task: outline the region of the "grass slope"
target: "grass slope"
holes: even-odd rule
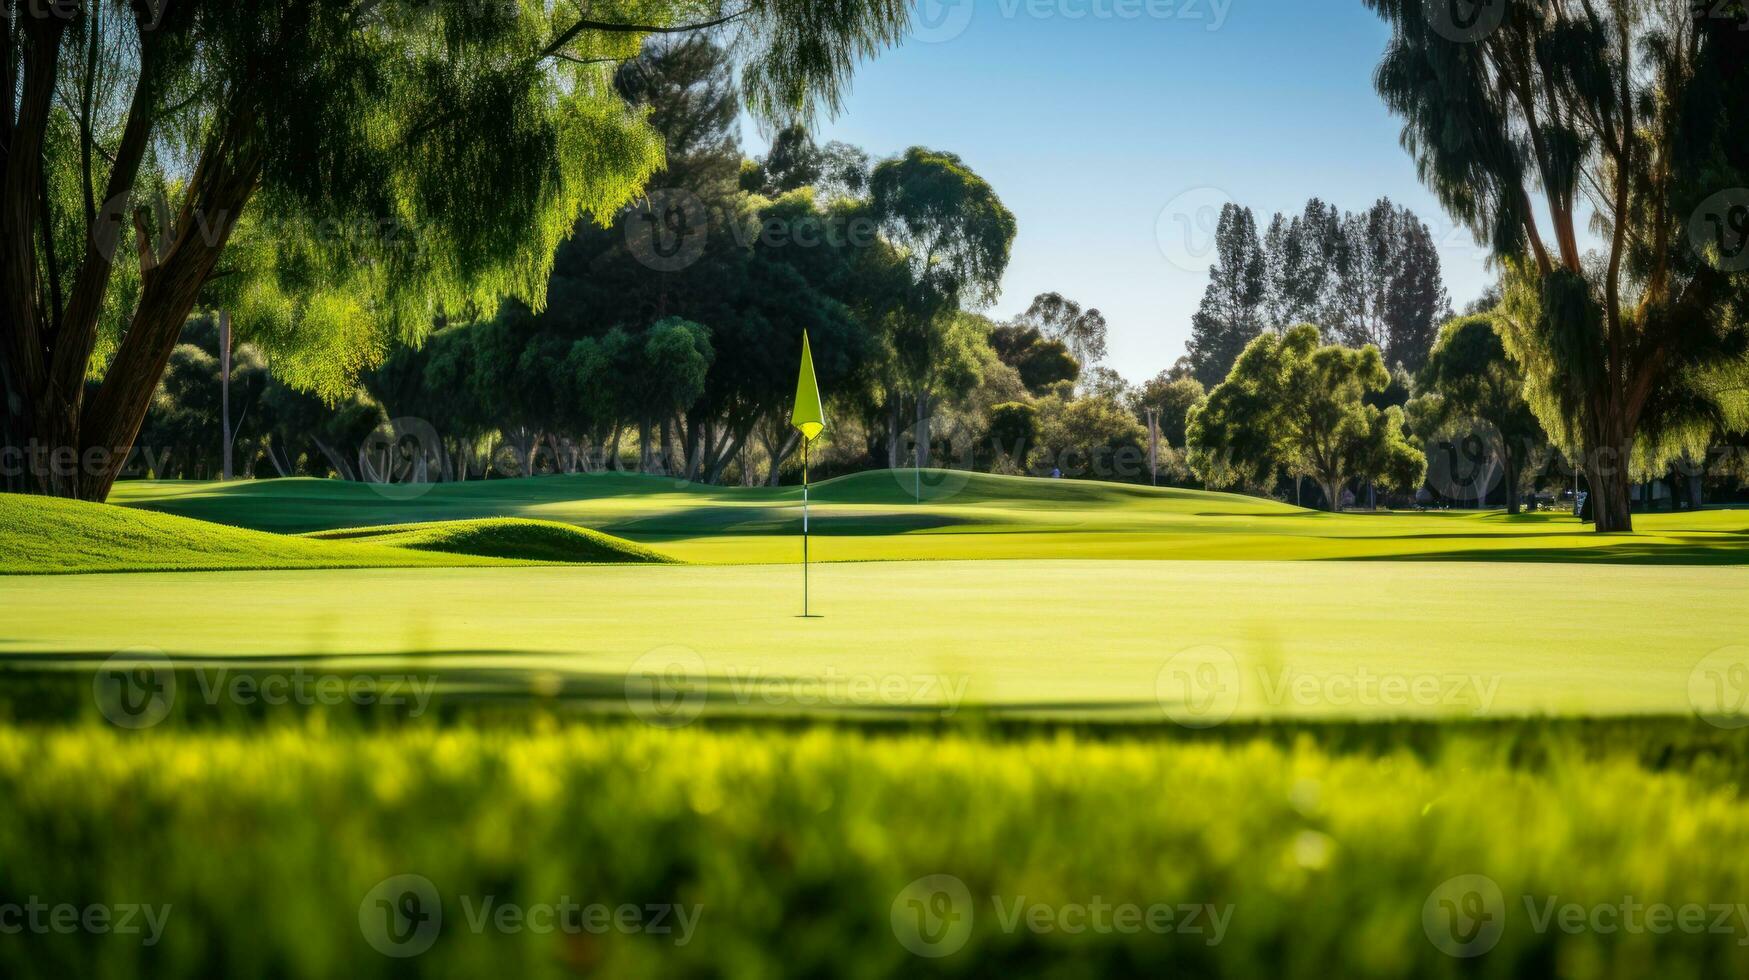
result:
[[[1256,560],[1398,559],[1706,564],[1749,564],[1749,509],[1637,515],[1635,535],[1598,535],[1568,515],[1475,513],[1325,514],[1246,496],[1079,481],[1033,479],[947,471],[856,473],[812,488],[815,561],[1089,558]],[[149,482],[119,484],[113,499],[118,503],[261,530],[300,533],[358,526],[502,517],[550,520],[598,530],[652,546],[685,561],[727,563],[800,561],[800,488],[711,488],[653,476],[594,474],[397,488],[318,480],[243,481],[225,484]],[[920,479],[922,501],[912,499]]]
[[[0,493],[0,574],[57,574],[107,572],[323,569],[515,564],[521,561],[590,562],[636,562],[667,560],[647,548],[567,525],[525,521],[461,522],[426,526],[366,529],[340,541],[260,532],[173,515],[107,505]]]
[[[23,934],[0,943],[0,973],[16,976],[436,977],[695,976],[1078,976],[1691,978],[1749,974],[1749,924],[1738,904],[1749,891],[1749,825],[1741,738],[1671,722],[1614,727],[1598,745],[1568,730],[1447,728],[1418,750],[1400,730],[1222,738],[1101,737],[1049,731],[1004,738],[969,731],[746,728],[662,730],[622,724],[377,728],[284,724],[237,732],[167,727],[147,732],[0,725],[0,797],[10,801],[0,836],[0,862],[14,900],[135,902],[169,909],[155,946],[135,935]],[[1480,874],[1499,890],[1477,908],[1493,942],[1473,960],[1450,957],[1429,938],[1462,930],[1441,906],[1471,897],[1447,881]],[[391,933],[384,910],[405,902],[415,874],[432,888],[421,916]],[[625,908],[624,928],[607,928],[594,910]]]
[[[362,542],[415,550],[543,562],[582,563],[666,563],[674,560],[656,551],[600,532],[549,521],[502,518],[346,529],[312,533],[306,536],[316,540]]]

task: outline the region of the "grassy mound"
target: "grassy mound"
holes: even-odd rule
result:
[[[336,534],[332,540],[275,534],[138,509],[25,495],[0,494],[0,574],[55,574],[153,571],[194,571],[507,565],[531,562],[646,562],[671,560],[648,549],[595,532],[549,522],[505,520],[362,529]]]
[[[527,561],[582,563],[669,563],[675,560],[656,551],[601,532],[550,521],[502,518],[345,529],[311,534],[307,538],[331,541],[360,541],[422,551],[480,556]]]

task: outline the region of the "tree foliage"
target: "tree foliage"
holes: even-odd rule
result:
[[[1404,411],[1367,404],[1366,396],[1389,386],[1390,376],[1377,349],[1322,345],[1317,327],[1303,323],[1282,334],[1263,334],[1246,347],[1226,379],[1212,390],[1204,403],[1192,411],[1187,431],[1193,469],[1211,485],[1270,484],[1278,471],[1312,478],[1323,491],[1329,508],[1340,508],[1344,484],[1356,479],[1408,490],[1418,486],[1425,473],[1425,456],[1403,437]]]
[[[662,145],[645,112],[633,108],[613,85],[613,64],[635,55],[650,34],[720,28],[741,60],[744,101],[762,118],[805,117],[817,106],[837,107],[855,61],[901,38],[909,13],[903,0],[615,0],[587,8],[525,0],[381,0],[98,3],[21,6],[0,37],[8,80],[0,219],[3,224],[0,365],[6,412],[0,442],[114,449],[131,444],[190,311],[202,300],[232,309],[239,336],[259,344],[283,374],[337,399],[350,374],[381,359],[391,345],[424,337],[438,317],[491,308],[506,294],[540,309],[555,248],[586,213],[604,221],[663,163]],[[93,472],[32,475],[12,488],[102,498],[119,470],[120,459]]]
[[[1732,191],[1749,185],[1749,41],[1749,14],[1741,4],[1692,4],[1682,0],[1568,0],[1498,4],[1476,31],[1453,31],[1418,0],[1366,0],[1391,26],[1392,38],[1375,79],[1386,104],[1404,120],[1403,142],[1441,203],[1518,272],[1517,298],[1507,302],[1504,340],[1528,378],[1531,404],[1548,428],[1579,445],[1596,502],[1599,531],[1631,530],[1629,461],[1655,456],[1727,416],[1749,360],[1749,263],[1739,262],[1749,241],[1749,206]],[[1604,248],[1591,258],[1580,247],[1578,220],[1588,206]]]

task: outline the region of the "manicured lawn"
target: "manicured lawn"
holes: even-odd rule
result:
[[[1330,515],[1243,496],[1073,481],[1054,481],[940,471],[925,472],[922,503],[913,500],[913,470],[859,474],[813,488],[816,561],[1073,558],[1262,560],[1399,559],[1749,564],[1749,509],[1639,515],[1634,535],[1599,536],[1567,514],[1427,513]],[[228,484],[122,483],[113,502],[259,530],[295,533],[356,526],[489,517],[525,517],[576,524],[654,546],[682,560],[727,563],[800,561],[800,488],[708,488],[657,477],[607,474],[400,488],[315,480],[251,481]]]
[[[443,521],[417,525],[365,528],[306,537],[268,533],[170,515],[97,504],[0,493],[0,575],[108,572],[388,567],[499,566],[537,562],[595,563],[671,561],[649,548],[573,525],[514,518]]]
[[[837,564],[813,569],[813,620],[800,619],[800,569],[794,566],[616,566],[580,568],[396,569],[0,578],[0,605],[9,611],[3,651],[81,653],[88,659],[144,644],[176,658],[314,657],[338,669],[419,669],[458,685],[527,692],[533,677],[552,690],[623,711],[627,676],[679,664],[713,709],[815,714],[841,709],[939,712],[954,690],[966,706],[994,706],[1036,712],[1163,718],[1162,671],[1181,650],[1214,646],[1232,654],[1213,678],[1222,689],[1238,684],[1232,715],[1451,716],[1540,713],[1596,715],[1690,712],[1690,679],[1702,657],[1749,638],[1749,568],[1467,563],[1013,561]],[[1361,689],[1388,677],[1437,688],[1394,698]],[[802,700],[823,686],[840,690],[838,699]],[[857,683],[899,692],[846,694]]]

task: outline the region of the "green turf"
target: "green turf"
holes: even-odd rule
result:
[[[1087,976],[1684,978],[1742,976],[1748,969],[1749,822],[1741,739],[1676,723],[1615,726],[1602,739],[1534,726],[1483,732],[1449,726],[1416,749],[1414,731],[1186,739],[1152,734],[1101,738],[1060,731],[992,738],[973,731],[733,728],[666,731],[634,725],[450,725],[360,732],[330,723],[243,730],[160,729],[148,732],[0,725],[0,860],[9,901],[141,903],[155,907],[163,929],[151,947],[138,935],[23,934],[0,937],[0,971],[10,976],[440,977],[685,976]],[[1459,960],[1435,945],[1458,876],[1484,876],[1498,891],[1476,909],[1499,929],[1484,956]],[[385,911],[400,902],[420,915],[390,934]],[[1574,905],[1582,927],[1544,923],[1538,917]],[[429,898],[409,897],[409,874],[429,882]]]
[[[199,579],[198,613],[190,612],[190,580],[177,574],[0,578],[0,605],[10,611],[2,649],[21,656],[57,651],[92,660],[141,644],[187,658],[311,657],[340,666],[372,656],[371,670],[413,664],[454,684],[520,691],[550,687],[624,711],[627,680],[683,662],[710,710],[791,714],[863,711],[940,713],[947,699],[1021,712],[1162,719],[1161,674],[1179,651],[1214,646],[1234,657],[1221,682],[1237,682],[1233,717],[1349,717],[1687,713],[1697,665],[1709,654],[1749,638],[1749,569],[1722,567],[1454,563],[1017,561],[837,564],[812,570],[813,620],[800,619],[801,570],[793,566],[631,566],[213,573]],[[1434,685],[1433,693],[1388,698],[1345,688],[1387,678]]]
[[[511,518],[500,518],[358,528],[310,533],[307,537],[318,540],[360,542],[424,551],[546,562],[575,563],[659,563],[673,561],[655,550],[588,529],[562,523]]]
[[[856,474],[813,487],[813,558],[818,561],[1084,558],[1258,560],[1396,559],[1709,564],[1749,564],[1749,509],[1637,515],[1635,535],[1599,535],[1567,514],[1432,513],[1324,514],[1252,497],[1102,483],[924,471],[921,503],[913,501],[915,470]],[[652,476],[597,474],[391,488],[335,481],[287,480],[212,483],[138,482],[118,485],[113,502],[261,530],[295,533],[368,525],[494,517],[521,517],[570,523],[644,543],[685,561],[726,563],[800,561],[800,488],[728,488],[703,486]]]
[[[332,540],[261,532],[147,511],[33,496],[0,494],[0,575],[171,570],[282,569],[499,565],[521,562],[639,562],[668,560],[648,548],[570,525],[522,520],[464,521],[359,530]]]

